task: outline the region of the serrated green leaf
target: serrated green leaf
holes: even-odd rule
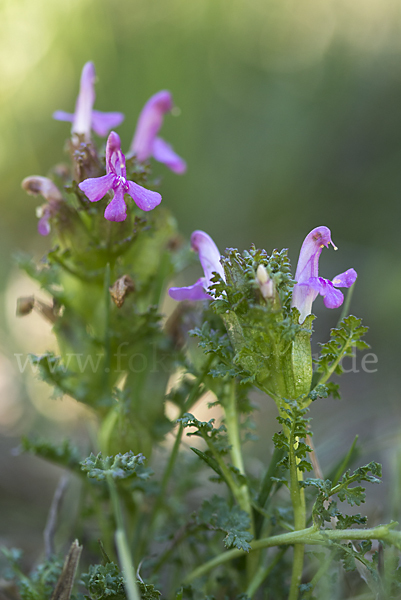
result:
[[[342,359],[353,354],[353,349],[365,349],[370,347],[361,339],[369,329],[361,325],[362,320],[350,315],[342,320],[338,328],[331,329],[331,339],[326,344],[320,344],[320,357],[315,361],[317,365],[314,376],[315,383],[319,383],[319,379],[325,381],[330,377],[333,372],[341,376],[343,370],[341,364]],[[337,390],[332,390],[335,394]]]
[[[124,454],[118,454],[114,456],[103,457],[101,452],[97,455],[92,454],[80,463],[82,471],[86,472],[88,477],[100,481],[104,481],[109,476],[115,479],[126,479],[133,476],[146,480],[153,474],[152,470],[144,467],[145,457],[141,454],[136,455],[131,451]]]
[[[358,483],[365,481],[372,483],[380,483],[380,479],[382,472],[381,465],[375,462],[371,462],[364,467],[360,467],[352,473],[348,469],[338,484],[332,488],[330,495],[337,494],[340,501],[346,501],[351,505],[359,505],[365,501],[365,490],[362,486],[348,487],[354,483]],[[368,474],[372,472],[372,476]]]
[[[204,501],[201,508],[196,516],[197,523],[201,524],[206,523],[214,528],[225,532],[226,536],[224,542],[227,548],[235,547],[247,552],[251,549],[249,542],[254,538],[249,531],[250,523],[250,519],[248,514],[237,506],[229,507],[228,503],[222,498],[215,495],[211,500]]]
[[[217,462],[212,455],[203,452],[196,448],[192,447],[190,449],[200,458],[211,468],[215,471],[221,480],[224,480],[224,477],[219,466]]]

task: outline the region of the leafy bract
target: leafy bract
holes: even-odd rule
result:
[[[92,454],[80,463],[83,471],[86,472],[88,477],[99,481],[103,481],[108,477],[115,479],[126,479],[131,477],[135,477],[146,480],[153,474],[152,470],[144,467],[145,457],[141,454],[136,455],[131,451],[124,454],[119,454],[112,456],[103,457],[101,452],[97,455]]]

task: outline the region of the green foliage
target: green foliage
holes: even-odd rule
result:
[[[351,484],[358,483],[365,481],[371,483],[380,483],[381,471],[381,464],[372,462],[365,466],[360,467],[353,472],[347,470],[338,483],[334,485],[329,479],[325,480],[308,478],[299,483],[304,487],[315,487],[319,492],[314,505],[312,513],[314,522],[320,526],[326,521],[330,521],[336,518],[336,529],[345,529],[356,524],[358,525],[366,523],[366,517],[362,517],[360,514],[354,515],[344,515],[338,510],[336,502],[332,501],[332,496],[337,495],[340,502],[346,502],[352,506],[359,505],[365,501],[365,488],[359,485],[350,488]]]
[[[204,501],[201,508],[196,515],[196,522],[199,524],[206,524],[214,529],[220,530],[225,532],[224,544],[228,548],[236,547],[247,552],[251,549],[249,542],[254,538],[249,531],[250,523],[250,519],[248,514],[237,506],[230,507],[226,500],[218,496],[214,495],[211,500]]]
[[[217,428],[214,427],[215,418],[207,421],[200,421],[190,413],[185,413],[182,418],[178,419],[178,422],[182,423],[184,428],[195,428],[195,431],[188,432],[186,436],[194,436],[201,437],[215,448],[217,452],[225,454],[228,451],[229,445],[226,433],[226,428],[224,424],[222,424]]]
[[[218,363],[211,371],[212,376],[218,378],[223,378],[227,376],[233,378],[237,376],[241,377],[242,370],[233,364],[234,352],[227,334],[225,331],[212,329],[208,321],[205,321],[201,328],[196,328],[190,331],[190,336],[197,338],[199,347],[203,349],[206,354],[211,354],[218,359]]]
[[[348,487],[353,483],[360,483],[364,481],[372,483],[380,483],[380,478],[382,475],[382,470],[381,465],[375,462],[370,462],[367,466],[357,468],[352,474],[350,470],[347,470],[338,484],[332,488],[330,495],[337,494],[340,501],[347,501],[352,506],[356,504],[358,506],[365,501],[365,490],[362,486]],[[372,472],[372,476],[368,474]]]
[[[103,565],[90,565],[88,572],[81,575],[82,582],[90,594],[86,598],[93,600],[121,600],[126,600],[123,576],[116,564],[110,562]]]
[[[32,355],[30,357],[33,366],[38,367],[41,379],[54,387],[54,396],[60,396],[67,394],[73,396],[75,399],[83,401],[86,396],[85,390],[81,384],[77,384],[77,376],[65,366],[60,356],[55,356],[54,353],[46,353],[38,356]]]
[[[297,467],[302,471],[308,471],[312,470],[312,465],[306,458],[312,450],[306,443],[301,440],[306,438],[307,434],[312,435],[312,433],[308,428],[310,419],[305,417],[308,411],[307,407],[301,408],[296,401],[291,401],[287,400],[281,408],[281,412],[277,419],[279,423],[283,426],[283,431],[274,434],[273,438],[273,442],[277,450],[285,450],[286,453],[280,463],[284,468],[289,468],[289,456],[291,445],[297,462]]]
[[[60,356],[50,353],[30,358],[42,378],[60,395],[66,394],[90,406],[99,425],[91,446],[104,452],[84,458],[68,441],[58,444],[23,439],[22,448],[85,477],[80,494],[78,532],[83,541],[85,560],[92,559],[93,541],[99,535],[104,564],[92,564],[81,578],[90,600],[127,600],[122,571],[109,557],[117,556],[153,582],[144,583],[137,573],[137,586],[142,600],[159,600],[161,594],[152,583],[163,583],[163,597],[179,600],[249,599],[273,590],[278,600],[286,598],[291,566],[282,551],[250,552],[252,539],[290,533],[293,544],[300,544],[300,535],[329,547],[328,560],[341,559],[347,571],[363,566],[363,577],[377,597],[383,597],[376,554],[369,560],[370,543],[344,544],[330,542],[329,530],[348,541],[348,529],[365,525],[365,516],[341,514],[337,502],[359,506],[365,499],[364,482],[377,483],[382,469],[375,462],[350,472],[355,444],[326,480],[299,476],[312,469],[308,405],[320,398],[339,397],[338,385],[328,381],[333,373],[340,375],[342,359],[367,346],[361,339],[367,329],[353,316],[346,317],[323,346],[313,375],[310,337],[314,315],[299,323],[300,311],[291,306],[294,282],[286,249],[269,253],[254,247],[242,253],[231,247],[221,259],[225,280],[215,273],[210,290],[212,302],[179,304],[165,323],[165,292],[171,279],[195,258],[178,234],[175,221],[163,206],[145,214],[126,195],[127,213],[124,222],[105,222],[104,210],[112,195],[90,203],[78,186],[85,178],[105,176],[105,148],[97,149],[94,142],[75,135],[68,145],[73,165],[54,171],[62,199],[57,207],[51,205],[52,247],[38,268],[27,256],[19,256],[20,265],[50,296],[49,304],[31,302],[52,324]],[[273,436],[275,450],[268,470],[242,457],[243,443],[254,438],[250,395],[258,387],[276,402],[281,430]],[[17,552],[9,551],[9,559],[24,600],[48,600],[62,567],[58,561],[46,561],[25,578],[20,569]],[[228,499],[214,495],[193,515],[188,504],[208,495],[198,474],[205,465],[213,471],[213,480],[223,484]],[[213,403],[226,412],[219,426],[213,419],[201,420],[189,412],[205,390],[214,394]],[[132,156],[127,159],[127,178],[149,188],[158,187],[149,165]],[[167,442],[156,450],[155,479],[144,461],[174,427],[175,421],[164,413],[167,399],[179,409],[178,430],[174,445]],[[202,438],[206,447],[180,451],[181,433]],[[399,533],[378,527],[384,540],[400,548]],[[316,578],[299,585],[302,598],[313,598]],[[292,582],[309,576],[310,568],[302,570],[298,553]],[[224,533],[224,546],[241,552],[224,553],[217,538]],[[219,568],[209,577],[211,565]],[[258,470],[266,472],[259,482]]]
[[[78,474],[81,474],[80,462],[81,460],[81,455],[77,447],[73,446],[68,438],[58,444],[54,444],[44,439],[39,439],[33,440],[26,437],[23,437],[21,441],[21,451],[35,455],[54,463],[62,467],[66,467]]]
[[[146,481],[153,473],[152,469],[143,467],[145,458],[142,454],[135,455],[132,451],[123,454],[119,454],[103,458],[101,451],[97,456],[93,454],[80,463],[82,469],[90,479],[95,479],[98,481],[103,481],[110,477],[114,479],[126,479],[132,477],[137,477]]]
[[[139,588],[142,600],[159,600],[160,597],[161,599],[161,592],[157,590],[153,584],[147,584],[142,581],[138,581],[137,584]]]
[[[314,378],[319,382],[322,378],[325,382],[332,373],[341,375],[343,371],[341,364],[341,360],[348,356],[352,356],[355,349],[363,350],[369,348],[368,344],[361,339],[369,329],[361,325],[362,320],[350,315],[342,320],[338,328],[332,328],[329,342],[320,345],[320,356],[316,361],[317,365]]]
[[[294,283],[286,250],[279,252],[274,250],[270,257],[265,251],[252,247],[250,251],[246,251],[241,255],[237,249],[228,249],[226,257],[221,259],[227,281],[223,281],[216,273],[211,288],[216,298],[212,305],[216,313],[220,315],[226,327],[228,336],[210,328],[206,323],[192,332],[200,339],[200,346],[207,352],[211,352],[220,360],[213,370],[214,377],[238,377],[241,383],[257,385],[274,396],[295,398],[309,392],[312,369],[310,342],[312,316],[307,318],[302,326],[298,324],[299,312],[291,307],[291,296]],[[272,283],[272,297],[264,298],[260,290],[256,274],[259,265],[266,268]]]
[[[371,551],[372,543],[369,539],[361,542],[350,542],[347,544],[333,544],[337,549],[338,553],[337,557],[342,561],[343,566],[346,571],[354,571],[357,567],[357,560],[367,568],[369,573],[375,578],[378,584],[380,577],[377,570],[377,554],[374,556],[372,561],[367,559],[365,555]]]
[[[38,282],[42,289],[44,289],[60,302],[64,301],[64,296],[59,286],[59,268],[47,264],[40,267],[39,268],[29,255],[22,253],[16,253],[15,258],[16,262],[20,269],[24,271],[34,280]]]
[[[117,565],[113,562],[109,562],[104,565],[90,565],[89,571],[81,576],[83,584],[90,593],[84,597],[90,600],[126,600],[127,597],[124,586],[124,578]],[[136,581],[141,595],[141,600],[157,600],[161,597],[161,593],[155,589],[154,585],[145,583],[142,581]]]
[[[10,565],[11,571],[8,575],[8,579],[13,579],[17,585],[21,600],[48,600],[52,593],[62,572],[63,562],[55,556],[41,563],[27,576],[22,572],[20,563],[22,555],[21,551],[14,549],[8,550],[2,547],[2,551]]]

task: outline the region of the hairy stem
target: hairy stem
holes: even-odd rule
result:
[[[237,409],[236,388],[235,380],[232,381],[226,385],[226,392],[223,403],[225,414],[225,423],[230,444],[230,454],[233,465],[238,470],[240,474],[245,476],[245,471],[241,447],[241,443],[239,423],[239,417]],[[246,482],[242,483],[234,481],[236,488],[235,494],[240,507],[244,511],[248,514],[250,521],[250,533],[254,536],[255,532],[252,507],[248,486]],[[258,567],[259,555],[251,555],[247,557],[247,573],[249,580],[254,577]]]
[[[293,428],[290,433],[289,444],[290,483],[290,492],[294,515],[294,527],[295,531],[301,530],[305,528],[306,518],[304,490],[299,486],[299,481],[303,476],[297,465],[297,459],[295,451],[295,447],[298,442],[295,437]],[[304,557],[304,544],[294,544],[293,566],[289,597],[289,600],[297,600],[299,592],[299,585],[302,577]]]
[[[228,437],[231,447],[230,454],[233,465],[238,470],[240,474],[245,476],[245,470],[242,456],[239,423],[235,391],[235,382],[234,380],[227,385],[227,392],[224,403],[225,421]],[[240,508],[249,514],[251,526],[250,531],[254,535],[253,517],[249,492],[247,484],[237,484],[237,496]]]
[[[115,541],[120,564],[121,568],[124,573],[125,580],[124,584],[128,600],[140,600],[141,597],[137,586],[135,570],[132,559],[127,538],[125,533],[125,529],[117,490],[114,481],[109,475],[107,479],[115,519],[117,527],[115,534]]]
[[[111,302],[109,289],[111,276],[110,263],[107,263],[105,268],[104,281],[104,300],[105,304],[104,325],[104,349],[105,353],[104,362],[104,381],[106,393],[107,393],[109,386],[109,379],[111,355],[110,332],[110,302]]]
[[[302,530],[290,532],[256,540],[251,543],[251,552],[257,551],[269,547],[298,544],[319,545],[328,545],[332,541],[339,542],[343,540],[381,540],[394,545],[401,550],[401,532],[392,530],[397,523],[392,523],[389,525],[382,525],[368,529],[344,529],[340,530],[328,529],[319,530],[315,525]],[[232,549],[221,554],[200,566],[184,578],[183,583],[188,584],[212,570],[220,565],[244,555],[244,551],[236,549]]]

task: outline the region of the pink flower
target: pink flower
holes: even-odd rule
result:
[[[141,162],[145,161],[152,156],[158,161],[164,164],[174,172],[178,174],[183,174],[186,170],[186,164],[184,160],[175,153],[170,145],[157,135],[163,123],[164,114],[171,111],[173,107],[173,101],[170,92],[164,90],[157,93],[150,98],[145,105],[139,117],[135,133],[130,148],[129,152],[136,155],[137,159]]]
[[[297,308],[300,312],[300,322],[302,323],[311,312],[313,302],[319,294],[323,296],[325,306],[329,308],[338,308],[343,303],[344,297],[342,293],[335,288],[342,287],[350,288],[357,278],[357,272],[352,268],[338,275],[331,281],[318,276],[318,268],[319,258],[324,246],[328,247],[330,243],[337,250],[331,239],[331,233],[329,229],[323,225],[312,230],[306,237],[302,245],[295,276],[296,284],[293,291],[292,306]]]
[[[124,221],[126,218],[126,205],[124,199],[124,194],[128,193],[140,209],[147,211],[154,209],[161,201],[161,195],[156,192],[150,191],[135,183],[126,179],[126,174],[125,157],[121,150],[121,143],[118,134],[112,131],[108,138],[106,148],[106,175],[98,178],[89,178],[79,183],[79,188],[84,192],[91,202],[96,202],[103,198],[109,190],[114,192],[112,200],[108,205],[104,214],[105,218],[110,221]]]
[[[94,85],[96,77],[95,68],[93,62],[87,62],[84,66],[82,71],[80,83],[80,91],[76,103],[75,112],[72,114],[62,111],[56,111],[53,115],[53,119],[72,122],[72,134],[84,135],[87,142],[90,138],[90,132],[92,128],[99,136],[105,137],[111,129],[121,124],[124,119],[124,114],[117,112],[102,112],[93,110],[95,99]]]
[[[64,202],[61,193],[54,183],[48,178],[40,176],[31,176],[24,179],[21,184],[23,189],[29,194],[34,196],[41,195],[47,200],[47,204],[37,207],[36,212],[39,219],[38,224],[38,231],[43,237],[49,234],[51,230],[50,223],[50,219],[54,217],[58,214],[63,202]]]
[[[213,298],[206,291],[211,284],[211,280],[215,271],[225,280],[224,270],[220,262],[220,253],[216,245],[210,236],[203,231],[197,230],[192,233],[191,240],[192,249],[198,252],[200,261],[204,272],[204,276],[197,280],[193,285],[185,287],[173,287],[169,289],[169,296],[178,301],[187,300],[193,301]]]

